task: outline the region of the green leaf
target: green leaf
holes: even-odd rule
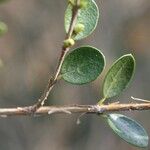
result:
[[[74,39],[77,40],[78,40],[82,39],[86,37],[92,33],[96,27],[98,21],[99,15],[99,11],[97,6],[94,0],[85,0],[87,4],[85,8],[81,8],[79,11],[77,20],[77,24],[83,24],[84,26],[84,30],[78,34],[76,35]],[[67,9],[65,13],[65,28],[67,33],[69,28],[70,25],[72,13],[72,7],[74,7],[70,4],[69,4]]]
[[[135,67],[135,61],[134,57],[130,54],[127,54],[118,59],[112,66],[109,70],[104,80],[103,87],[103,95],[105,99],[108,98],[110,98],[118,95],[126,88],[134,73]]]
[[[92,81],[96,79],[102,71],[105,65],[105,59],[103,54],[97,49],[93,47],[87,46],[83,47],[81,47],[76,49],[69,54],[65,59],[62,65],[61,72],[61,74],[64,80],[68,81],[69,83],[76,84],[84,84]]]
[[[132,119],[120,114],[110,114],[107,116],[107,120],[109,125],[116,134],[118,135],[127,142],[131,144],[139,147],[143,147],[143,148],[148,146],[148,140],[149,138],[145,130],[140,124],[133,120]]]

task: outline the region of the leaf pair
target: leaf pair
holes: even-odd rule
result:
[[[105,58],[103,54],[97,49],[93,47],[88,46],[84,46],[76,49],[71,52],[65,59],[62,66],[61,70],[61,74],[64,80],[65,80],[73,84],[84,84],[92,81],[96,79],[100,74],[103,70],[105,65]],[[103,96],[106,100],[106,98],[110,98],[118,95],[126,88],[133,75],[135,67],[135,62],[134,57],[130,54],[123,56],[116,61],[112,66],[106,75],[103,85]]]
[[[135,62],[134,57],[130,54],[123,56],[116,61],[109,70],[105,77],[103,85],[103,94],[104,100],[118,95],[126,88],[133,75],[135,68]],[[114,132],[127,142],[133,145],[140,147],[147,147],[148,145],[148,136],[145,130],[142,126],[132,119],[120,114],[111,114],[107,115],[107,122]]]
[[[133,75],[135,68],[135,62],[134,57],[130,54],[123,56],[116,61],[109,70],[105,77],[103,85],[103,94],[104,100],[101,100],[104,102],[105,99],[113,97],[119,95],[127,86]],[[109,125],[115,133],[127,142],[138,147],[147,147],[148,145],[148,136],[144,128],[138,123],[134,120],[130,118],[120,114],[110,114],[108,115],[107,116],[107,121]]]

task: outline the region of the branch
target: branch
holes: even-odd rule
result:
[[[55,114],[62,113],[70,114],[75,113],[85,113],[100,114],[114,112],[124,111],[139,110],[137,111],[144,110],[150,110],[150,103],[133,103],[125,104],[111,103],[113,104],[104,105],[98,106],[100,105],[77,105],[59,106],[46,106],[42,107],[42,106],[33,113],[30,108],[33,106],[26,107],[8,108],[0,108],[0,116],[3,117],[21,115],[28,115],[26,116],[34,115],[34,116]]]
[[[70,49],[70,47],[65,47],[63,44],[62,48],[61,53],[57,67],[54,77],[50,77],[50,78],[46,87],[43,94],[42,95],[36,104],[31,107],[31,109],[34,113],[40,106],[43,106],[49,95],[54,85],[57,81],[60,73],[61,67],[67,53]],[[68,32],[66,35],[66,38],[64,39],[68,39],[72,37],[73,31],[76,24],[76,22],[78,14],[79,6],[78,8],[80,1],[81,0],[76,0],[76,5],[73,6],[72,11],[72,16],[71,21]]]

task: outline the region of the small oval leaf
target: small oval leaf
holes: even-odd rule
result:
[[[81,8],[78,13],[77,24],[82,24],[84,25],[84,29],[83,31],[76,35],[74,39],[77,40],[78,40],[82,39],[86,37],[92,33],[96,27],[98,21],[99,15],[99,10],[94,0],[85,0],[86,2],[87,3],[85,8]],[[67,33],[70,25],[72,13],[72,6],[73,5],[69,4],[67,9],[65,13],[65,27]]]
[[[135,68],[135,61],[134,57],[130,54],[127,54],[118,59],[112,66],[109,70],[104,80],[103,87],[103,94],[104,98],[110,98],[119,95],[127,86],[133,75]]]
[[[132,119],[123,115],[119,114],[110,114],[107,116],[107,120],[109,125],[116,134],[118,135],[127,142],[131,144],[139,147],[143,147],[143,148],[148,146],[148,141],[149,139],[147,134],[144,128],[138,123]]]
[[[96,79],[102,71],[105,65],[105,59],[103,54],[97,49],[93,47],[87,46],[83,47],[81,47],[74,50],[70,53],[68,55],[65,59],[62,65],[61,72],[63,79],[73,84],[84,84],[92,81]]]

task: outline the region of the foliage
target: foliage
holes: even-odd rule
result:
[[[93,47],[87,46],[83,46],[85,47],[81,47],[74,50],[66,57],[63,63],[61,70],[61,74],[64,80],[65,80],[73,84],[84,84],[92,81],[96,79],[102,71],[104,67],[105,63],[105,60],[103,54],[97,49]]]
[[[73,84],[83,84],[88,83],[96,79],[101,73],[103,69],[105,64],[105,60],[103,54],[97,49],[90,46],[83,46],[85,47],[80,47],[74,50],[66,57],[63,63],[61,70],[61,74],[63,79]],[[116,96],[122,93],[123,91],[128,85],[134,73],[135,67],[135,60],[133,54],[126,54],[119,58],[111,67],[105,77],[103,84],[103,98],[98,103],[99,105],[103,105],[104,101],[109,98]],[[148,143],[148,136],[144,128],[135,121],[127,117],[120,114],[108,114],[106,118],[109,125],[113,130],[117,134],[123,139],[129,143],[139,147],[147,147]],[[84,38],[88,36],[95,28],[97,24],[99,15],[98,16],[99,11],[94,0],[83,0],[87,3],[86,7],[80,9],[79,15],[77,19],[77,26],[75,30],[81,31],[79,32],[75,31],[76,35],[72,37],[75,40],[79,40]],[[69,4],[65,14],[65,27],[66,31],[68,31],[71,20],[72,13],[74,3],[73,2]],[[80,29],[80,25],[81,27],[83,29]]]
[[[110,98],[119,95],[127,86],[129,82],[130,81],[133,74],[134,73],[135,63],[134,57],[130,54],[126,55],[125,55],[118,59],[112,66],[108,72],[105,78],[103,86],[103,94],[104,98]]]
[[[93,81],[98,78],[98,77],[102,72],[105,66],[105,57],[101,51],[97,48],[90,46],[86,45],[75,49],[66,56],[65,57],[60,68],[60,77],[69,83],[79,85],[89,83]],[[99,16],[99,10],[94,0],[80,0],[78,5],[76,0],[69,0],[67,9],[65,13],[65,29],[68,34],[72,21],[74,12],[78,10],[78,14],[76,23],[73,30],[73,34],[68,39],[64,40],[63,48],[69,48],[75,44],[76,40],[80,40],[90,35],[95,29],[98,22]],[[127,87],[134,73],[135,67],[135,60],[133,54],[126,54],[119,58],[110,68],[108,72],[105,77],[103,84],[103,97],[98,103],[98,105],[103,105],[106,99],[112,98],[112,97],[120,95]],[[144,128],[135,121],[123,115],[119,114],[110,114],[103,116],[102,114],[101,116],[106,118],[108,124],[113,131],[123,139],[129,143],[139,147],[147,147],[148,143],[148,136]],[[0,36],[7,32],[7,26],[2,22],[0,22]],[[1,2],[5,0],[0,1]]]

